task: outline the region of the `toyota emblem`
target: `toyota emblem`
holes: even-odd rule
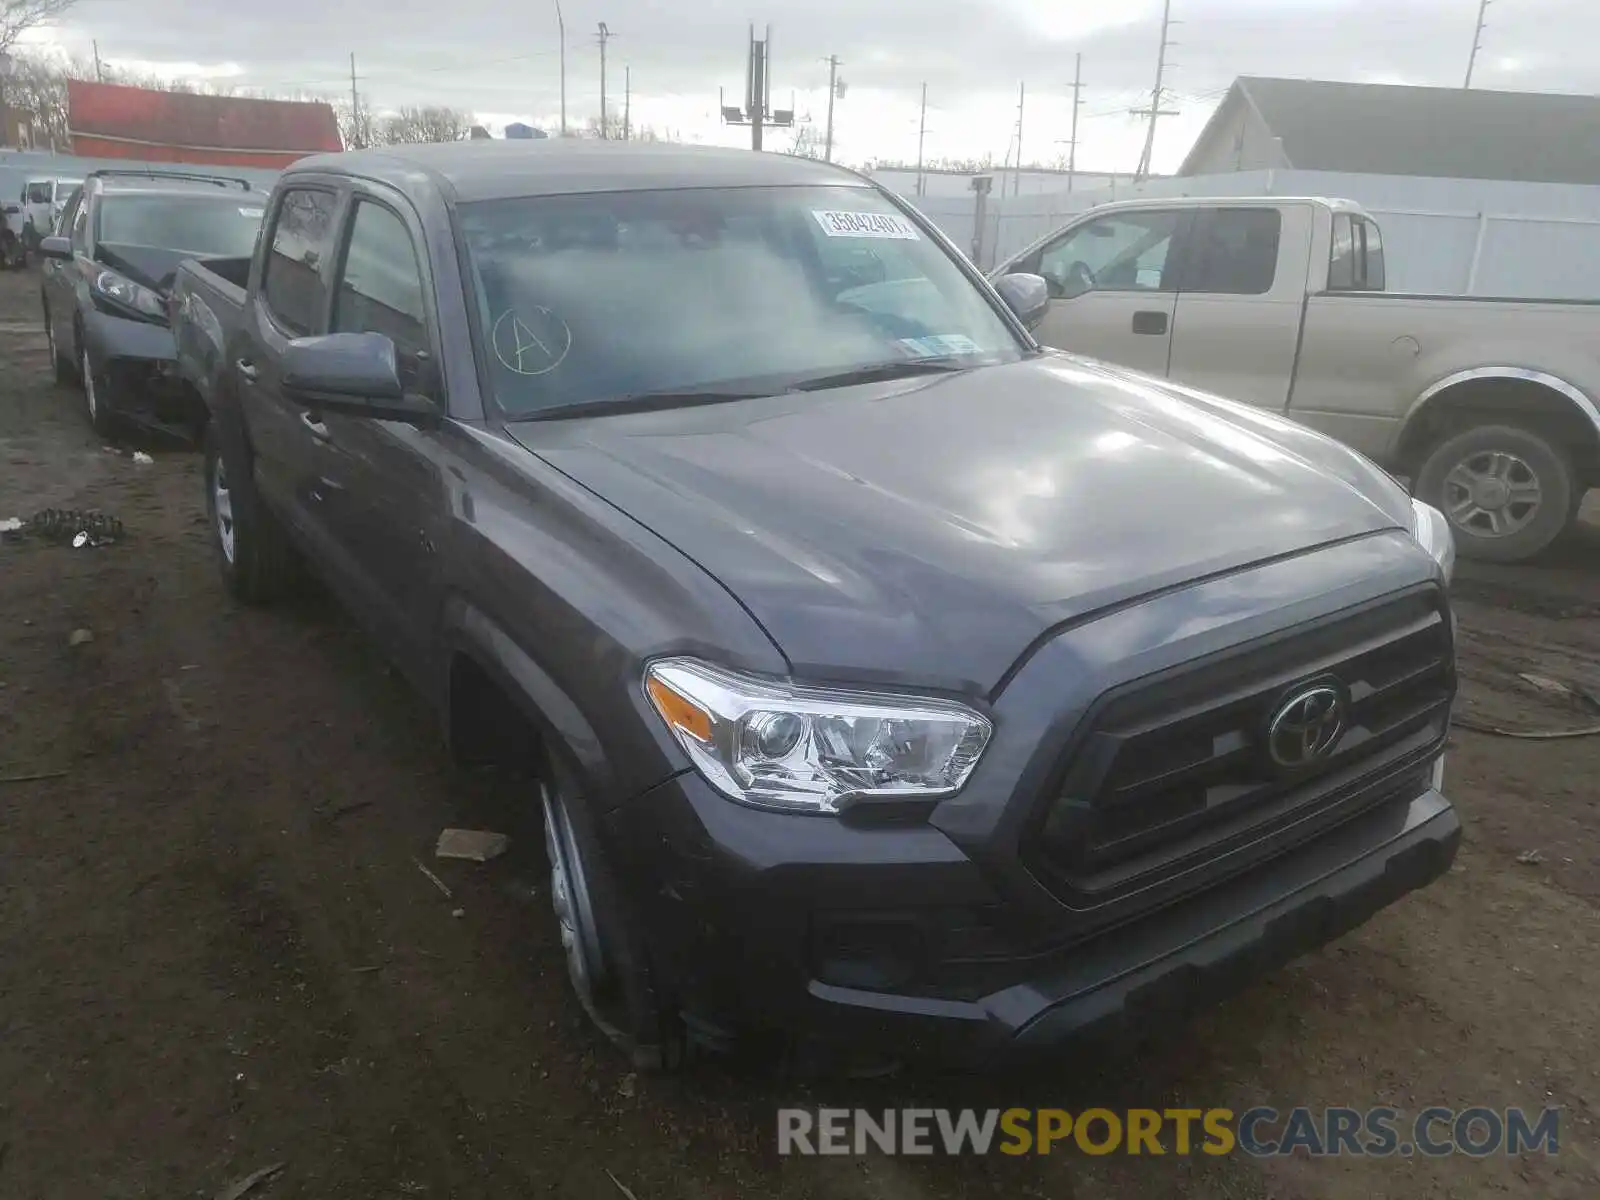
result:
[[[1278,707],[1267,724],[1267,748],[1272,761],[1281,768],[1292,770],[1306,767],[1330,755],[1345,729],[1346,704],[1342,690],[1328,683],[1309,685],[1294,693]]]

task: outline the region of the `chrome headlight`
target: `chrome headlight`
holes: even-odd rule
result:
[[[167,316],[164,304],[156,293],[147,288],[111,271],[101,271],[94,280],[94,290],[97,295],[117,305],[147,318],[165,320]]]
[[[1451,581],[1455,564],[1456,552],[1453,532],[1448,520],[1442,512],[1423,501],[1413,498],[1411,502],[1413,511],[1412,532],[1414,538],[1440,566],[1447,584]]]
[[[754,806],[794,812],[832,814],[856,801],[875,799],[932,799],[952,795],[963,786],[991,737],[991,722],[967,706],[944,700],[820,688],[746,676],[688,658],[660,660],[646,669],[645,691],[653,706],[705,779],[727,798]]]

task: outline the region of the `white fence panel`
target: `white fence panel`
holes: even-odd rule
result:
[[[1384,228],[1389,290],[1452,295],[1481,295],[1528,298],[1600,299],[1600,187],[1473,180],[1447,180],[1292,171],[1262,171],[1191,178],[1162,178],[1100,190],[990,198],[976,262],[987,270],[1087,209],[1110,201],[1144,196],[1309,195],[1352,199],[1368,208]],[[974,196],[923,197],[922,208],[965,252],[973,250]]]

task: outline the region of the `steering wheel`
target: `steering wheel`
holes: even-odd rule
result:
[[[1091,290],[1096,286],[1095,275],[1083,260],[1075,260],[1069,267],[1067,273],[1068,281],[1084,292]]]

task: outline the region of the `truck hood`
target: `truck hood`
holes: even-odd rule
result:
[[[1150,593],[1339,540],[1408,524],[1410,502],[1394,480],[1335,442],[1265,413],[1067,356],[1052,355],[956,374],[686,409],[514,424],[509,430],[522,445],[642,523],[718,578],[766,630],[800,676],[988,694],[1035,639],[1056,625]]]

